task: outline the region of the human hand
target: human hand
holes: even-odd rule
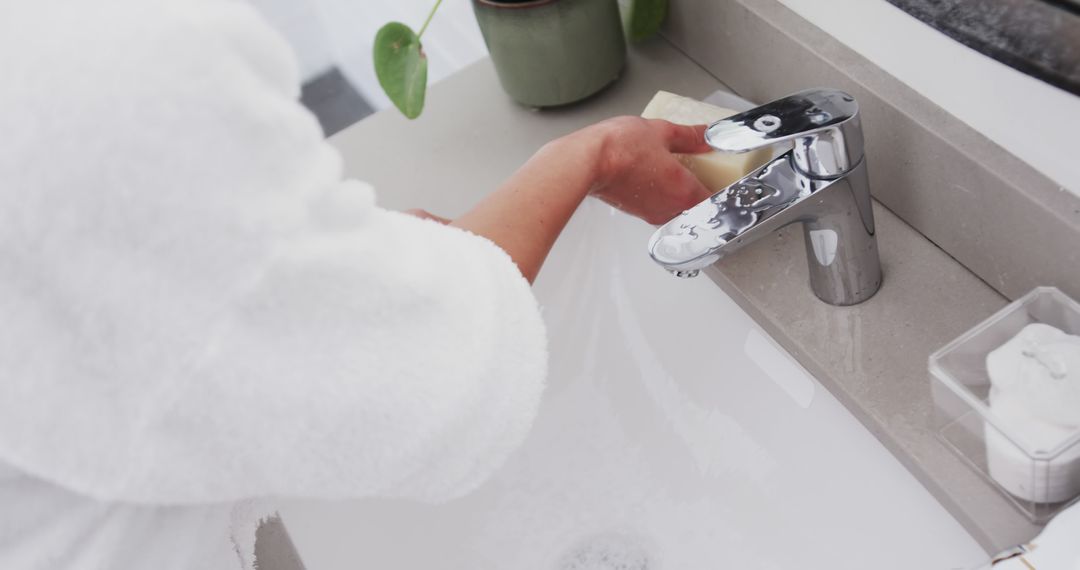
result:
[[[413,209],[405,210],[404,213],[418,218],[432,220],[440,223],[444,225],[450,224],[452,220],[431,213],[423,209],[415,208]]]
[[[587,194],[592,194],[630,214],[655,224],[664,222],[708,197],[710,193],[679,161],[673,153],[698,153],[710,150],[704,139],[704,126],[680,126],[661,120],[648,120],[636,117],[616,117],[591,126],[547,143],[540,149],[498,189],[450,224],[487,238],[507,252],[530,282],[534,279],[560,232]]]
[[[619,209],[653,224],[666,222],[682,211],[706,199],[711,193],[695,176],[680,163],[673,153],[690,154],[706,152],[712,150],[703,139],[706,125],[688,126],[678,125],[662,120],[626,116],[613,118],[579,131],[580,135],[596,137],[600,140],[600,160],[591,194]]]

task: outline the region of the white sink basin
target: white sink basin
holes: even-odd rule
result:
[[[987,558],[972,538],[834,397],[775,345],[734,302],[708,279],[680,280],[669,276],[647,257],[644,245],[653,228],[590,200],[572,221],[536,284],[552,342],[549,386],[534,431],[500,471],[475,494],[438,507],[381,499],[339,503],[289,502],[281,513],[309,570],[406,569],[679,569],[731,568],[804,569],[949,569],[974,567]]]

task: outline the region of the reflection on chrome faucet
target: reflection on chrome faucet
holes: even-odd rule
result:
[[[825,302],[836,305],[852,305],[869,299],[880,287],[881,275],[857,103],[851,96],[838,90],[817,89],[804,91],[714,123],[706,131],[705,140],[718,151],[745,152],[773,144],[794,143],[791,150],[660,227],[650,240],[649,251],[654,260],[680,277],[694,277],[702,269],[776,229],[798,222],[803,224],[812,291]]]

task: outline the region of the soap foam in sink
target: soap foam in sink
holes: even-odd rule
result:
[[[556,566],[556,570],[650,570],[649,558],[646,552],[640,545],[640,541],[620,534],[604,534],[587,538],[565,553]]]
[[[1013,439],[1033,453],[1047,454],[1080,432],[1080,337],[1067,334],[1051,326],[1035,323],[1027,326],[1017,335],[987,356],[987,370],[992,384],[989,401],[990,408],[1009,437],[987,423],[985,427],[988,470],[991,477],[1017,498],[1042,503],[1054,503],[1068,500],[1080,493],[1080,445],[1076,445],[1050,460],[1034,460],[1008,439]]]

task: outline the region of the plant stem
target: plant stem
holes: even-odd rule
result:
[[[422,36],[432,19],[435,13],[441,4],[443,0],[437,0],[435,4],[428,15],[423,25],[420,29],[417,35],[418,38]]]

